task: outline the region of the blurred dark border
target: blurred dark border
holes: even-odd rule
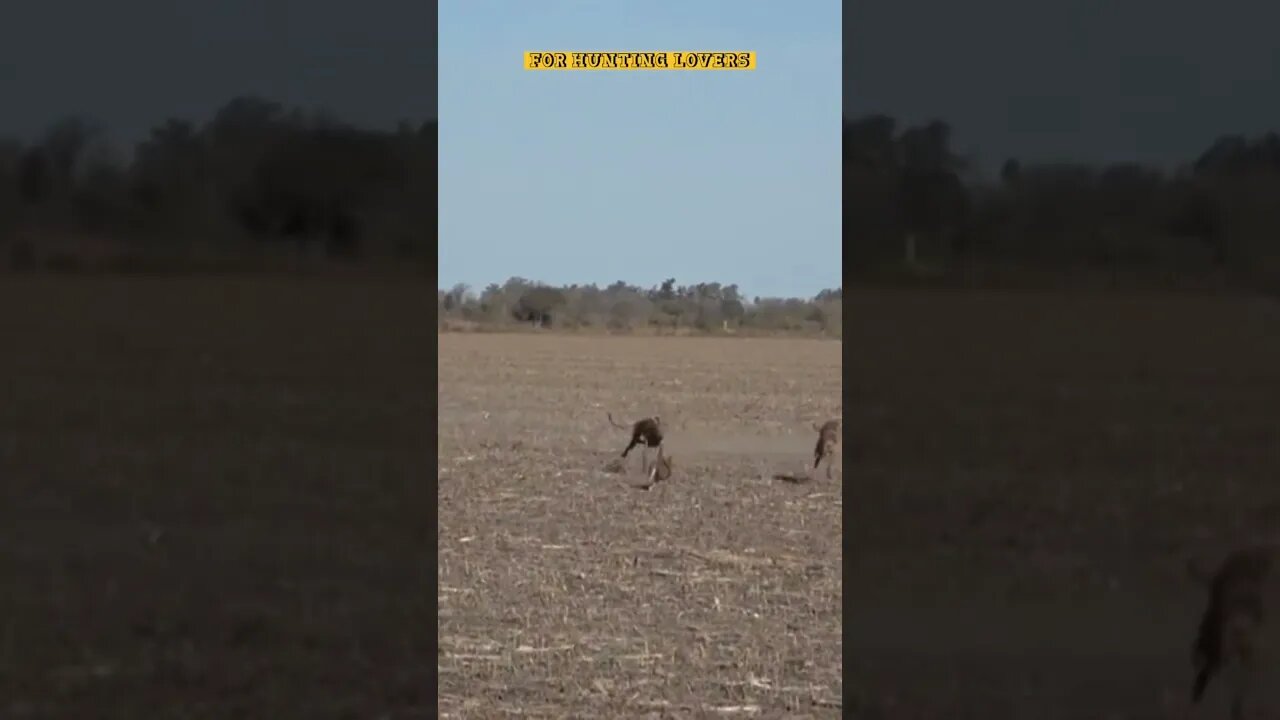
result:
[[[0,606],[0,717],[434,717],[436,627],[425,616],[436,617],[436,393],[429,387],[438,347],[429,308],[437,249],[437,16],[435,0],[382,0],[377,9],[421,30],[422,81],[402,92],[431,95],[431,114],[386,131],[353,126],[319,108],[292,108],[260,96],[229,97],[215,118],[159,119],[135,164],[95,152],[101,130],[87,115],[62,118],[35,142],[0,144],[0,170],[14,168],[19,192],[13,205],[0,204],[0,333],[4,339],[0,402],[0,568],[12,584]]]
[[[846,619],[857,610],[851,598],[856,585],[850,571],[852,557],[857,550],[849,541],[847,506],[842,506],[842,616],[846,621],[842,623],[842,667],[847,669],[857,639],[850,636],[850,625]],[[842,107],[834,110],[841,116],[841,129],[842,143],[844,136],[844,110],[856,89],[852,87],[856,79],[849,65],[856,56],[849,44],[852,35],[851,26],[855,16],[854,9],[857,5],[847,4],[842,7]],[[858,716],[857,701],[846,670],[842,670],[843,682],[842,717],[854,717]],[[842,423],[842,451],[846,457],[856,456],[857,440],[847,421]],[[847,316],[842,312],[842,322],[846,324],[842,331],[842,375],[851,365],[850,356],[851,352],[847,334]],[[850,279],[845,261],[845,248],[849,243],[848,235],[843,235],[843,226],[847,226],[848,222],[842,222],[841,258],[842,276],[841,288],[846,289]],[[842,408],[851,408],[856,400],[851,391],[853,383],[847,375],[842,376]],[[842,161],[842,184],[845,169]],[[845,466],[856,466],[856,462]],[[842,187],[841,199],[844,194]]]

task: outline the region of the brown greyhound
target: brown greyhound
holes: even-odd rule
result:
[[[663,435],[660,417],[656,415],[635,422],[630,428],[631,434],[629,443],[621,454],[621,458],[626,458],[630,451],[638,445],[643,446],[646,451],[651,448],[660,448],[663,441]],[[610,423],[617,428],[627,430],[627,426],[619,424],[612,418],[611,413],[607,413]],[[648,472],[647,461],[647,453],[641,458],[645,472]]]
[[[818,439],[814,450],[815,462],[813,467],[814,473],[824,459],[828,460],[826,475],[829,480],[832,476],[832,460],[840,441],[840,428],[841,420],[830,420],[819,426],[813,423],[813,427],[818,433]]]

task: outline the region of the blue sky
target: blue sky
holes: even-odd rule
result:
[[[643,2],[444,0],[439,9],[439,285],[468,284],[477,290],[514,276],[556,284],[625,281],[647,287],[673,276],[679,285],[703,281],[736,282],[747,296],[810,296],[841,283],[840,125],[841,121],[841,5],[835,0],[783,3],[776,0],[647,0]],[[749,50],[757,52],[758,69],[746,72],[531,72],[522,69],[522,52],[534,50]]]

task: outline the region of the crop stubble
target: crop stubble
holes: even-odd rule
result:
[[[808,340],[584,337],[541,335],[441,335],[439,356],[439,683],[441,717],[487,717],[515,711],[538,717],[751,716],[838,717],[841,692],[841,486],[839,479],[796,485],[773,481],[773,472],[800,472],[811,457],[811,420],[840,416],[840,343]],[[648,492],[637,490],[639,458],[630,458],[630,477],[603,471],[627,443],[626,433],[608,425],[606,410],[621,422],[659,413],[668,432],[665,446],[677,463],[674,477]]]

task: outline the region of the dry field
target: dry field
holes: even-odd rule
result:
[[[426,452],[432,408],[428,378],[433,342],[421,319],[428,300],[426,283],[197,278],[0,277],[0,577],[0,718],[427,718],[433,716],[431,634],[433,608],[423,553],[430,541],[426,509],[434,501]]]
[[[841,344],[832,341],[755,339],[637,338],[448,334],[439,336],[439,711],[444,718],[532,717],[839,717],[841,692],[841,480],[820,474],[807,484],[778,481],[773,474],[802,475],[816,436],[809,423],[841,415]],[[608,472],[629,436],[607,423],[606,411],[625,424],[652,413],[662,416],[676,473],[649,491],[640,490],[639,450],[632,452],[627,473]]]
[[[1205,596],[1186,576],[1188,558],[1218,558],[1232,545],[1280,534],[1280,309],[1272,299],[1188,295],[866,292],[847,295],[845,337],[856,345],[848,355],[846,424],[858,443],[848,475],[852,497],[843,525],[848,549],[847,678],[854,716],[865,718],[1181,718],[1190,693],[1192,636]],[[1199,717],[1226,717],[1221,685],[1212,688]]]

